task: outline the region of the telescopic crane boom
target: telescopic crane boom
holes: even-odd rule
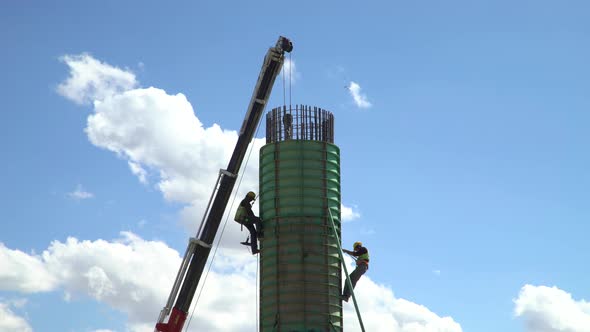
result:
[[[239,137],[226,170],[220,170],[219,176],[199,229],[195,238],[190,238],[189,243],[166,306],[162,309],[155,328],[156,332],[180,332],[184,325],[192,300],[205,267],[210,251],[235,183],[241,165],[249,144],[253,137],[271,92],[274,82],[280,71],[284,62],[284,52],[291,52],[293,46],[290,40],[281,36],[274,47],[268,48],[246,115],[239,133]],[[169,315],[168,323],[164,323],[165,318]]]

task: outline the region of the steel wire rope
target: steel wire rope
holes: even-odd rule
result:
[[[281,71],[282,71],[282,75],[283,99],[283,105],[286,105],[286,89],[285,78],[286,74],[285,72],[285,68],[286,67],[282,66]]]
[[[290,105],[289,109],[291,112],[291,101],[292,79],[292,66],[293,68],[292,56],[290,52],[289,55],[289,107]]]
[[[194,304],[191,314],[187,323],[185,326],[185,331],[188,331],[195,310],[205,285],[210,270],[212,266],[214,260],[226,227],[229,216],[229,212],[226,216],[225,221],[223,226],[212,257],[204,277],[203,284],[200,289]],[[254,146],[253,141],[249,149],[248,157],[246,158],[244,166],[239,179],[238,183],[229,211],[231,211],[235,202],[236,197],[240,186]],[[259,122],[257,129],[253,139],[255,139],[257,135],[262,121]],[[256,281],[258,277],[258,270],[256,270]],[[258,315],[256,315],[257,325],[258,327]],[[257,257],[257,266],[258,264],[259,257]],[[256,286],[256,292],[258,287],[258,283]],[[258,302],[256,305],[258,311]]]

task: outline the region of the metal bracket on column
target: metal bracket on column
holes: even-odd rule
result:
[[[201,240],[197,239],[193,237],[191,237],[189,241],[191,242],[189,243],[193,243],[206,248],[210,248],[213,246],[210,244],[208,244]]]
[[[220,169],[220,174],[228,176],[234,178],[236,178],[237,174],[232,173],[224,169]]]

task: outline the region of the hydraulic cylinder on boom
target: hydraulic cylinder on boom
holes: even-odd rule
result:
[[[241,165],[249,144],[253,137],[269,97],[276,78],[280,73],[284,60],[284,53],[292,51],[293,46],[290,40],[281,36],[274,47],[270,48],[266,54],[248,109],[239,133],[239,137],[228,165],[226,169],[221,169],[199,229],[195,237],[189,239],[189,243],[166,305],[162,310],[155,328],[155,332],[180,332],[184,325],[194,295],[203,272],[222,218],[229,200]],[[169,316],[168,322],[163,321]]]

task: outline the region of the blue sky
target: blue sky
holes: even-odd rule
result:
[[[0,150],[4,156],[0,169],[0,243],[0,331],[144,331],[153,325],[168,293],[188,237],[193,235],[218,169],[226,165],[267,48],[282,34],[293,40],[291,102],[319,106],[335,113],[335,142],[341,149],[343,203],[348,212],[343,231],[344,244],[362,240],[371,251],[371,269],[358,286],[362,308],[373,325],[371,331],[586,332],[590,330],[590,290],[587,286],[590,221],[590,127],[589,4],[583,1],[499,1],[269,2],[202,3],[116,2],[5,2],[0,5],[0,84],[2,111]],[[195,312],[225,323],[192,327],[214,331],[253,331],[255,318],[252,299],[256,260],[236,244],[243,235],[233,222],[228,224],[208,286]],[[240,193],[257,186],[256,156],[247,165]],[[282,78],[277,79],[270,106],[283,105]],[[225,307],[239,318],[231,324],[215,307]],[[355,331],[353,312],[346,307],[347,330]],[[259,133],[253,156],[263,143]],[[235,288],[229,295],[224,287],[230,282]]]

